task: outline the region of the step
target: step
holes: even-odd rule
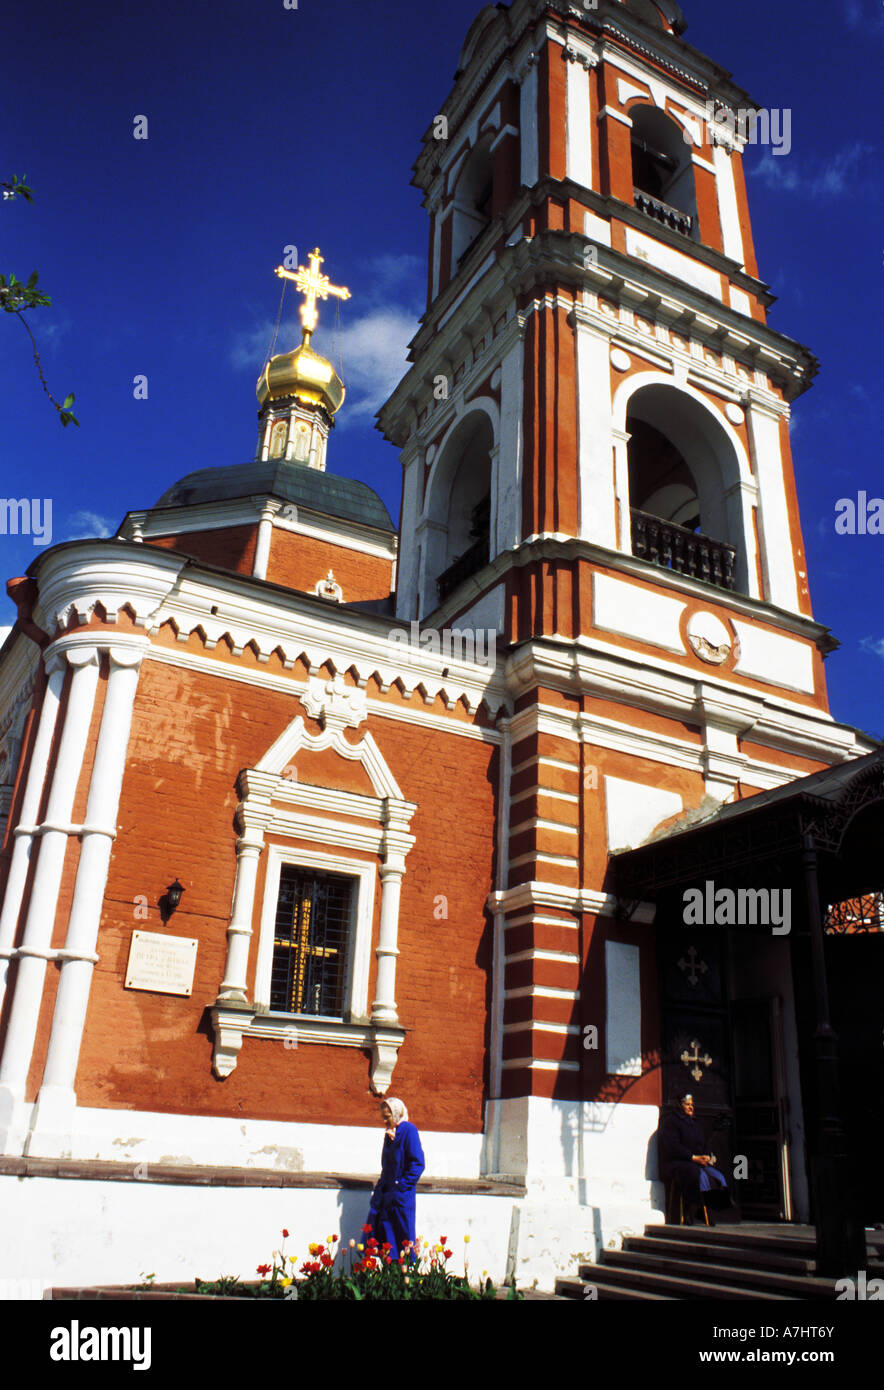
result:
[[[710,1284],[703,1278],[694,1278],[645,1270],[618,1267],[608,1264],[607,1257],[601,1266],[581,1266],[581,1271],[592,1271],[586,1282],[635,1290],[666,1294],[675,1299],[721,1299],[747,1301],[795,1301],[796,1295],[760,1292],[744,1286],[722,1283]]]
[[[835,1285],[833,1280],[763,1270],[733,1263],[715,1263],[689,1258],[675,1258],[663,1251],[657,1256],[643,1252],[624,1251],[605,1251],[604,1266],[606,1271],[612,1267],[667,1274],[719,1284],[729,1284],[751,1289],[760,1294],[778,1293],[788,1297],[804,1299],[823,1298],[831,1300],[835,1294]],[[582,1277],[589,1278],[589,1266],[581,1266],[579,1271]]]
[[[791,1234],[777,1235],[745,1231],[738,1227],[717,1226],[709,1228],[697,1224],[689,1227],[672,1225],[645,1226],[644,1238],[655,1240],[661,1239],[710,1245],[719,1245],[755,1251],[764,1251],[812,1259],[816,1258],[816,1240],[814,1235]]]
[[[802,1276],[816,1274],[816,1259],[763,1250],[736,1247],[720,1243],[690,1242],[678,1239],[654,1238],[629,1236],[624,1238],[623,1251],[655,1255],[665,1253],[679,1259],[688,1258],[699,1260],[708,1260],[718,1263],[751,1264],[751,1268],[757,1268]]]
[[[571,1277],[556,1279],[556,1292],[570,1299],[582,1301],[594,1301],[585,1299],[586,1290],[589,1284],[593,1284],[596,1289],[599,1300],[617,1299],[623,1301],[631,1300],[638,1301],[675,1301],[673,1295],[656,1293],[606,1283],[598,1279],[585,1280]]]

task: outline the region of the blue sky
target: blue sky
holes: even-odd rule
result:
[[[462,38],[480,7],[478,0],[419,6],[412,0],[299,0],[295,11],[279,0],[77,5],[6,0],[4,81],[0,105],[1,178],[26,174],[37,200],[0,207],[0,270],[25,276],[36,267],[53,304],[29,315],[54,395],[74,391],[81,427],[63,430],[39,386],[24,329],[9,316],[0,323],[0,380],[3,392],[0,495],[53,498],[53,541],[112,533],[129,509],[149,506],[174,479],[195,468],[243,462],[255,456],[255,385],[279,308],[280,283],[271,273],[291,244],[304,256],[318,242],[333,280],[354,292],[339,314],[327,305],[318,346],[341,361],[349,395],[330,445],[329,469],[370,482],[398,516],[400,464],[374,426],[373,414],[404,369],[404,351],[424,305],[427,225],[410,173],[421,136],[450,88]],[[724,65],[761,105],[791,112],[792,151],[784,157],[753,149],[748,157],[750,196],[761,276],[779,297],[771,312],[771,325],[809,345],[823,365],[814,387],[794,408],[793,443],[815,613],[843,643],[826,664],[834,715],[884,737],[884,617],[881,610],[884,536],[835,534],[835,502],[845,496],[884,494],[878,419],[882,249],[877,137],[884,12],[877,0],[746,0],[738,7],[712,0],[684,0],[688,41]],[[28,537],[0,537],[3,578],[22,573],[38,552]],[[295,301],[287,296],[277,351],[296,342]],[[134,117],[148,117],[148,140],[133,139]],[[148,399],[134,399],[133,378],[147,375]],[[3,594],[0,627],[14,615]]]

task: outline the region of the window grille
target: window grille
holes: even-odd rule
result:
[[[275,924],[270,1009],[289,1013],[342,1017],[344,1010],[353,898],[353,880],[337,875],[313,872],[291,865],[284,865],[281,870]]]

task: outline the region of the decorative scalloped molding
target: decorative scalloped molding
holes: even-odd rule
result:
[[[352,670],[361,689],[375,677],[383,694],[396,684],[407,699],[419,688],[428,705],[441,696],[449,709],[459,701],[472,716],[483,703],[492,719],[508,703],[501,672],[473,663],[449,660],[424,648],[408,647],[378,631],[379,618],[317,604],[317,600],[290,593],[278,598],[263,585],[242,576],[202,575],[198,564],[170,552],[131,542],[108,540],[73,546],[41,557],[38,621],[52,633],[75,618],[79,627],[87,623],[100,605],[108,624],[115,624],[120,610],[128,609],[137,626],[154,635],[168,622],[183,645],[196,632],[210,652],[222,641],[229,642],[234,657],[250,646],[263,666],[276,651],[288,671],[301,659],[314,677],[327,667],[335,676]],[[391,617],[388,632],[402,630]]]

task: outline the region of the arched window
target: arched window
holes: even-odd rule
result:
[[[635,206],[660,222],[699,240],[694,174],[690,148],[684,141],[684,130],[658,108],[640,104],[629,111],[632,121],[632,164]]]
[[[629,401],[625,430],[631,436],[627,447],[633,554],[662,566],[731,589],[747,592],[747,546],[738,490],[733,487],[739,476],[739,464],[727,435],[700,402],[670,386],[650,385],[640,388]]]
[[[490,134],[477,144],[465,161],[455,189],[452,229],[452,256],[451,275],[456,274],[460,262],[473,243],[491,221],[493,194],[493,173]]]
[[[426,563],[424,590],[424,612],[430,611],[443,602],[459,583],[486,565],[491,557],[491,453],[495,439],[491,422],[485,411],[473,410],[460,424],[449,439],[435,469],[427,508]]]

